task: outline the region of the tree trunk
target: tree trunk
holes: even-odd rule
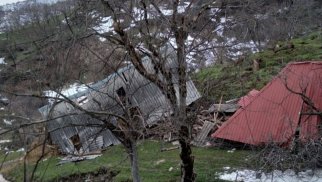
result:
[[[191,150],[191,146],[189,140],[189,131],[187,126],[181,126],[180,130],[179,131],[179,141],[181,148],[181,150],[180,157],[182,161],[181,168],[181,182],[191,182],[195,181],[196,174],[194,172],[194,156],[191,155],[192,151]]]
[[[140,182],[141,180],[140,181],[139,171],[138,160],[137,147],[135,142],[131,141],[130,144],[129,149],[128,147],[128,151],[130,158],[131,166],[131,170],[133,181],[134,182]]]

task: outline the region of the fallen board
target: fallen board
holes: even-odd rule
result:
[[[198,146],[199,146],[199,147],[204,145],[204,142],[206,138],[211,130],[215,125],[215,123],[207,121],[205,121],[201,130],[198,134],[197,136],[192,143],[193,145]]]

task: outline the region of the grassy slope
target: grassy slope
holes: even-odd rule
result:
[[[228,66],[216,65],[212,67],[204,69],[195,75],[195,79],[199,89],[203,94],[205,96],[209,98],[214,99],[218,102],[221,96],[226,100],[240,97],[245,94],[253,88],[260,89],[276,75],[288,62],[295,61],[322,60],[322,31],[316,32],[304,37],[292,39],[288,42],[278,42],[280,51],[266,50],[250,56],[241,64]],[[252,66],[251,61],[255,59],[262,59],[261,68],[259,71],[254,72],[251,70]],[[294,49],[284,49],[290,42],[294,45]]]
[[[36,174],[39,181],[49,181],[54,180],[61,176],[69,175],[75,173],[79,173],[93,171],[97,169],[101,166],[105,166],[112,170],[121,171],[116,177],[115,181],[125,181],[130,179],[130,174],[129,162],[121,145],[108,148],[102,156],[92,160],[83,161],[78,163],[67,163],[57,167],[58,158],[54,157],[42,162],[41,163]],[[139,156],[140,170],[142,181],[152,182],[157,181],[178,181],[180,174],[180,168],[179,151],[175,150],[164,152],[160,152],[161,142],[148,140],[143,142],[139,146]],[[193,154],[195,157],[195,168],[197,175],[197,181],[219,181],[217,173],[223,171],[223,167],[228,166],[235,168],[245,166],[244,160],[250,152],[248,151],[236,151],[233,153],[229,153],[225,150],[221,150],[210,148],[193,148]],[[22,181],[22,165],[19,168],[6,175],[11,177],[11,181]],[[174,167],[172,171],[168,171],[170,167]],[[157,161],[165,161],[158,164]],[[27,169],[32,170],[31,165]],[[170,146],[170,144],[165,144],[165,146]]]

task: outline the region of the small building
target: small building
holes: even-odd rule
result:
[[[95,111],[107,111],[117,115],[124,115],[124,110],[120,103],[127,102],[134,106],[142,119],[142,127],[149,125],[172,113],[169,102],[159,88],[144,77],[130,64],[118,70],[104,79],[94,84],[88,85],[81,91],[69,96],[69,98],[85,109]],[[85,153],[95,151],[112,145],[116,145],[120,143],[114,135],[108,129],[100,127],[102,122],[85,114],[68,115],[68,114],[80,112],[71,105],[66,102],[57,102],[45,106],[39,109],[44,118],[57,118],[47,123],[47,129],[54,144],[58,145],[62,153]],[[189,105],[201,97],[199,93],[191,80],[187,81],[187,95],[186,104]],[[145,58],[144,65],[147,70],[153,72],[153,66],[149,60]],[[169,70],[173,71],[176,67],[175,61],[167,62]],[[112,116],[107,116],[110,122],[116,123],[117,119]],[[178,92],[178,84],[174,85],[176,91]],[[173,78],[175,84],[177,78]]]
[[[294,139],[299,139],[303,141],[320,138],[321,134],[321,117],[315,113],[322,111],[322,62],[297,62],[288,64],[274,79],[258,92],[254,90],[241,100],[242,107],[211,136],[214,138],[254,145],[263,145],[273,143],[279,145],[290,145]]]

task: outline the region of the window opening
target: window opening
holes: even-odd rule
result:
[[[70,139],[73,145],[77,152],[79,152],[82,146],[82,144],[80,140],[80,138],[78,134],[75,134],[77,135],[72,135],[74,136],[70,137]]]

